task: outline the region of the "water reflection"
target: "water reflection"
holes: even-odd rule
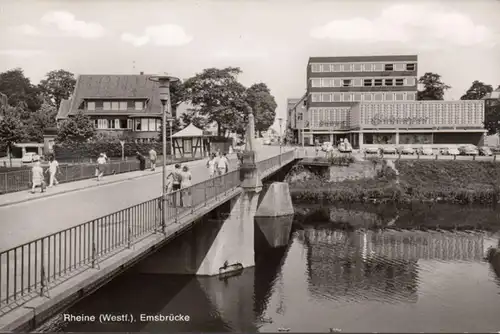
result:
[[[225,279],[162,275],[145,275],[131,271],[71,308],[70,313],[137,313],[189,314],[192,320],[188,323],[79,324],[72,323],[61,326],[66,331],[248,331],[275,332],[280,328],[290,328],[292,332],[328,332],[330,328],[338,328],[345,332],[489,332],[500,330],[498,311],[500,307],[500,261],[490,264],[483,259],[486,248],[498,245],[499,237],[494,232],[498,222],[494,222],[483,231],[478,226],[488,225],[499,213],[473,208],[431,208],[432,212],[407,211],[392,207],[335,207],[325,208],[300,207],[289,243],[284,247],[273,247],[281,243],[264,242],[256,252],[256,268],[244,270],[242,275]],[[283,240],[278,232],[274,241]]]

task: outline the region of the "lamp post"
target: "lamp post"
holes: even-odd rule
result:
[[[166,75],[157,75],[149,77],[149,81],[158,82],[159,84],[159,94],[160,100],[162,104],[162,156],[163,154],[162,170],[162,232],[165,233],[166,223],[166,159],[167,154],[166,143],[166,127],[167,113],[171,112],[170,105],[170,83],[175,82],[179,80],[178,78]],[[169,113],[169,118],[172,116]]]
[[[166,120],[169,122],[170,134],[170,149],[172,157],[172,164],[175,156],[175,155],[172,136],[173,128],[172,130],[173,126],[174,119],[175,118],[171,117]]]
[[[279,136],[280,152],[280,157],[279,162],[281,166],[282,159],[281,157],[282,151],[282,126],[283,118],[279,117],[278,120],[280,128]]]

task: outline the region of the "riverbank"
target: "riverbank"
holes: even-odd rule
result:
[[[381,159],[372,159],[364,161],[357,161],[347,166],[328,166],[328,172],[318,172],[305,166],[295,166],[286,178],[290,185],[291,198],[297,203],[339,202],[360,203],[386,203],[390,202],[404,204],[415,202],[438,202],[460,204],[497,204],[500,198],[500,164],[492,162],[472,161],[455,161],[407,160],[389,161]]]

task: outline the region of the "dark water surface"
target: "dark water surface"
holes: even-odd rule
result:
[[[328,332],[331,328],[351,332],[494,332],[500,331],[500,280],[495,272],[500,272],[499,268],[493,268],[484,258],[487,248],[498,244],[499,212],[481,208],[477,209],[442,205],[431,208],[415,208],[406,211],[388,207],[334,207],[328,208],[298,207],[293,229],[287,247],[262,250],[255,267],[228,279],[141,274],[133,269],[70,308],[66,313],[75,315],[132,314],[137,320],[140,314],[189,314],[190,322],[139,322],[90,323],[64,322],[57,316],[44,330],[100,332],[131,331],[249,331],[272,332],[284,328],[294,332]]]

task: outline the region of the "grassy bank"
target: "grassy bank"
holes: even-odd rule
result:
[[[322,177],[311,173],[311,177],[303,181],[291,182],[290,187],[294,202],[307,202],[312,203],[320,201],[331,202],[365,202],[382,203],[386,202],[409,203],[414,201],[423,202],[442,202],[462,204],[470,204],[474,203],[487,204],[497,203],[500,198],[500,164],[491,162],[467,161],[400,160],[395,162],[396,169],[399,173],[399,177],[395,170],[389,167],[381,160],[372,160],[374,168],[379,165],[378,171],[375,177],[371,179],[347,180],[340,182],[329,182]]]

